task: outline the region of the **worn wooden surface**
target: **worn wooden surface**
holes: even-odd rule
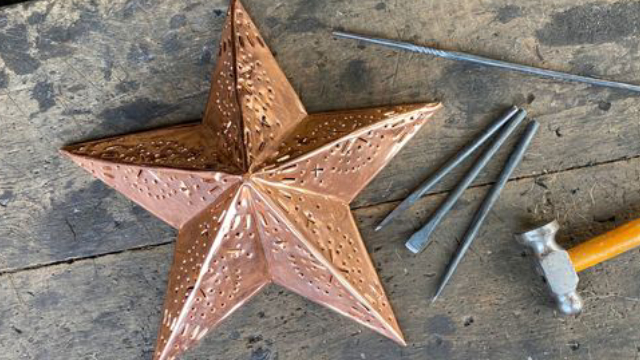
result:
[[[410,346],[403,349],[329,311],[273,286],[235,314],[186,358],[191,359],[471,359],[635,358],[639,351],[638,318],[640,254],[636,251],[581,274],[581,290],[587,299],[586,312],[577,318],[555,317],[541,284],[509,236],[529,223],[558,217],[562,223],[564,244],[578,242],[640,214],[640,152],[637,96],[622,92],[556,82],[372,47],[330,38],[330,29],[339,28],[429,44],[580,73],[639,83],[640,5],[634,1],[599,1],[571,0],[547,2],[471,1],[269,1],[243,0],[309,111],[315,111],[441,99],[445,107],[352,204],[360,227]],[[58,155],[57,150],[62,144],[198,119],[202,114],[226,1],[94,0],[41,0],[0,9],[0,238],[0,359],[149,359],[155,336],[175,232]],[[416,229],[465,169],[458,169],[400,221],[379,233],[372,233],[373,224],[418,183],[512,102],[524,106],[543,124],[537,139],[440,302],[429,306],[428,298],[470,216],[502,164],[506,151],[492,163],[441,226],[430,249],[420,256],[410,256],[401,244]]]

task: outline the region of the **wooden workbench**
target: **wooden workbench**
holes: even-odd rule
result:
[[[440,0],[427,1],[335,0],[243,0],[310,112],[441,99],[445,106],[352,205],[361,231],[409,344],[404,348],[330,311],[276,286],[269,287],[205,338],[185,359],[603,359],[610,358],[633,359],[640,355],[640,252],[634,251],[582,273],[580,288],[586,303],[583,315],[566,318],[555,314],[543,285],[511,235],[536,222],[558,218],[562,226],[560,241],[567,246],[640,216],[640,104],[637,95],[583,85],[568,84],[331,39],[330,29],[339,28],[429,44],[556,69],[640,84],[640,2],[561,0],[547,2]],[[63,144],[199,119],[203,111],[227,1],[218,0],[42,0],[0,8],[0,359],[150,359],[158,327],[175,231],[57,154]],[[512,141],[466,193],[435,234],[431,248],[416,257],[404,249],[404,240],[416,230],[465,170],[462,166],[400,220],[377,234],[372,227],[416,185],[510,104],[523,105],[542,125],[540,133],[441,299],[432,305],[428,300],[471,215],[502,165]]]

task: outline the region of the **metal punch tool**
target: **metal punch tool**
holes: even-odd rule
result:
[[[376,231],[381,229],[395,219],[402,213],[412,206],[423,196],[429,191],[443,178],[473,153],[488,140],[510,120],[517,114],[521,121],[526,115],[526,111],[513,106],[504,113],[504,114],[494,121],[475,138],[448,160],[434,173],[429,177],[382,220],[376,227]]]
[[[367,36],[334,30],[333,35],[338,38],[356,40],[396,49],[434,56],[447,59],[467,62],[514,71],[565,81],[584,83],[591,85],[625,90],[635,92],[640,92],[640,85],[626,83],[578,75],[509,62],[456,51],[450,51],[438,49],[432,47],[422,46],[406,42]]]
[[[431,235],[437,226],[450,210],[465,191],[489,162],[506,140],[520,124],[526,116],[526,110],[520,109],[504,126],[495,139],[480,156],[463,178],[449,194],[444,201],[432,215],[427,222],[421,229],[414,233],[406,243],[406,247],[411,251],[416,254],[424,250],[429,244],[431,239]]]
[[[539,123],[533,119],[527,126],[524,133],[519,140],[512,151],[496,182],[494,184],[484,198],[479,208],[473,217],[453,258],[447,266],[446,273],[442,276],[435,294],[432,299],[432,302],[436,300],[454,273],[466,252],[477,235],[481,226],[499,197],[501,192],[511,175],[523,158],[526,151],[539,128]]]
[[[450,193],[421,229],[415,232],[406,243],[406,247],[415,254],[424,250],[430,242],[431,235],[440,222],[508,138],[522,122],[526,116],[526,111],[513,106],[484,130],[478,136],[452,157],[399,205],[377,226],[376,230],[380,229],[410,207],[433,187],[441,179],[482,145],[498,132],[490,143],[463,178]],[[472,219],[456,252],[448,265],[445,273],[442,277],[432,301],[436,300],[452,276],[467,250],[478,234],[479,230],[514,170],[517,168],[539,127],[539,123],[535,120],[530,122],[511,153],[498,178],[485,197]]]

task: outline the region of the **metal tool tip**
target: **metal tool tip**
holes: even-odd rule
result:
[[[394,217],[394,210],[381,221],[379,222],[375,228],[375,231],[379,231],[380,230],[388,224]]]
[[[447,277],[445,277],[445,279],[440,283],[436,292],[433,296],[431,300],[431,303],[433,303],[438,299],[442,292],[447,282]]]
[[[415,247],[414,246],[411,240],[411,239],[405,243],[405,247],[413,253],[416,254],[420,253],[420,249],[419,249]]]

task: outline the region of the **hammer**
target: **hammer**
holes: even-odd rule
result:
[[[566,251],[556,243],[555,236],[560,227],[556,220],[529,231],[514,236],[516,240],[527,247],[529,251],[534,257],[536,267],[545,280],[553,298],[554,298],[561,313],[569,315],[578,313],[582,310],[583,302],[577,291],[578,277],[577,273],[636,247],[640,244],[640,218],[628,223],[576,246]]]

